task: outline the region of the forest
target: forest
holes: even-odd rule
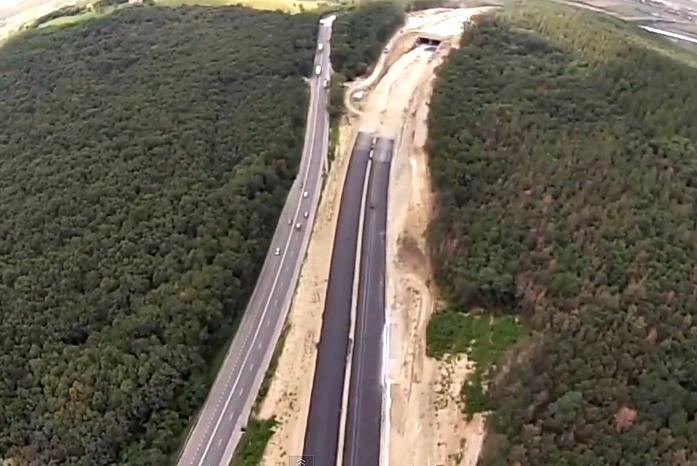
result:
[[[350,12],[338,15],[333,25],[331,54],[332,68],[348,80],[352,80],[366,73],[370,65],[376,62],[389,38],[405,22],[405,13],[403,8],[395,3],[380,1],[362,4]]]
[[[24,33],[0,49],[0,276],[0,460],[23,466],[170,465],[194,411],[200,407],[216,369],[215,361],[229,339],[250,294],[300,158],[308,99],[304,76],[311,74],[318,17],[306,14],[292,16],[237,7],[215,8],[185,7],[174,9],[144,7],[123,9],[109,16],[58,29],[49,27]]]
[[[523,320],[530,333],[489,382],[486,402],[475,400],[482,408],[494,410],[487,418],[488,432],[479,466],[684,465],[697,464],[697,123],[697,75],[694,54],[618,21],[566,7],[528,2],[510,7],[465,29],[460,50],[454,50],[438,74],[430,111],[428,148],[437,208],[428,235],[438,284],[451,309],[467,314],[478,308]]]

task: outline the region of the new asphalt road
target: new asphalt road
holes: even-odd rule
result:
[[[331,19],[322,21],[318,34],[318,44],[324,44],[321,52],[317,51],[311,82],[311,95],[307,121],[304,151],[297,180],[289,193],[268,253],[246,311],[195,425],[188,438],[178,462],[178,466],[228,466],[247,420],[283,325],[295,288],[299,272],[307,247],[321,188],[321,171],[327,149],[328,134],[327,92],[323,82],[329,78],[329,41],[331,34]],[[321,66],[320,72],[316,75],[316,66]]]
[[[317,350],[317,357],[304,442],[303,457],[312,457],[312,466],[335,466],[337,454],[345,369],[347,358],[357,244],[365,178],[371,149],[372,134],[361,132],[357,136],[344,182],[332,253],[320,338]]]
[[[342,466],[379,466],[380,456],[382,401],[384,389],[382,374],[383,334],[385,322],[385,311],[386,231],[388,190],[392,153],[394,143],[392,139],[378,138],[374,149],[365,204],[357,299],[355,331],[347,409],[344,448]]]

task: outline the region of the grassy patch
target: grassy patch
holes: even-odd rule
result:
[[[435,314],[429,323],[427,334],[427,347],[428,355],[434,357],[441,357],[446,353],[459,353],[466,352],[471,359],[481,366],[490,366],[496,363],[507,349],[524,334],[524,328],[514,316],[496,316],[490,313],[470,313],[466,314],[451,310],[444,310]]]
[[[335,159],[338,146],[340,133],[339,126],[339,121],[336,121],[331,124],[330,129],[329,137],[328,160],[330,164]]]
[[[427,331],[427,354],[432,357],[441,357],[446,354],[467,353],[470,360],[474,362],[476,368],[463,385],[461,393],[465,403],[465,412],[470,419],[474,413],[491,410],[491,402],[486,393],[485,386],[494,370],[500,362],[508,348],[524,336],[526,329],[514,316],[502,316],[487,312],[477,312],[463,313],[447,309],[436,313],[431,319]]]
[[[477,368],[465,381],[461,389],[461,396],[465,402],[464,411],[467,419],[471,420],[474,414],[492,409],[492,403],[490,397],[486,394],[482,378],[482,372]]]
[[[278,360],[283,350],[289,327],[288,325],[285,325],[282,331],[278,341],[274,349],[274,351],[264,378],[261,385],[257,396],[255,409],[257,408],[266,396],[270,387],[273,375],[275,372],[278,365]]]
[[[259,464],[261,460],[267,444],[274,431],[277,422],[274,417],[268,420],[250,419],[250,420],[239,444],[238,449],[229,466],[255,466]]]
[[[331,80],[329,94],[329,109],[330,125],[328,157],[330,163],[334,160],[339,141],[340,131],[339,132],[341,118],[344,113],[344,103],[345,85],[346,79],[344,75],[340,73],[334,73]]]
[[[58,17],[45,22],[38,26],[38,28],[53,27],[61,27],[73,25],[85,20],[91,19],[97,16],[96,12],[92,10],[89,10],[82,13],[75,15]]]

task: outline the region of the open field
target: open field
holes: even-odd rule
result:
[[[155,4],[174,7],[185,5],[222,6],[240,4],[253,8],[265,10],[279,10],[291,13],[298,13],[304,11],[308,11],[340,5],[348,5],[352,2],[348,0],[344,0],[336,2],[332,1],[327,2],[310,0],[155,0]]]
[[[697,3],[684,3],[651,1],[645,2],[630,0],[554,0],[554,1],[589,10],[610,15],[629,22],[634,22],[642,24],[661,24],[665,30],[666,23],[670,23],[670,30],[677,32],[688,32],[680,27],[685,26],[689,29],[697,26]]]

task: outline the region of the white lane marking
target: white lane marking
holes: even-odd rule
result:
[[[198,466],[203,465],[216,433],[219,428],[225,413],[232,399],[235,388],[238,384],[243,371],[239,370],[223,409],[218,415],[217,421],[210,435],[200,459],[197,463]],[[257,337],[261,328],[261,324],[265,319],[269,305],[271,299],[277,286],[284,286],[282,281],[279,285],[278,281],[282,267],[279,267],[273,281],[269,296],[255,330],[252,340],[252,345]],[[314,141],[317,128],[316,118],[312,118],[311,138],[309,138],[311,146],[303,180],[303,186],[307,186],[307,179],[309,178],[314,152]],[[284,250],[281,259],[281,264],[283,264],[293,235],[292,231],[288,236]],[[316,117],[319,109],[319,99],[314,100],[315,109],[313,109],[312,115]],[[299,214],[302,203],[302,197],[296,206],[295,217]],[[243,361],[249,357],[250,353],[249,348],[244,354]],[[319,81],[315,84],[318,86]],[[270,325],[269,321],[266,326]]]
[[[360,336],[357,334],[355,339],[358,344],[360,341],[360,347],[358,347],[357,360],[358,371],[356,381],[356,402],[353,407],[353,420],[352,431],[353,441],[351,447],[351,459],[354,460],[356,456],[356,447],[359,443],[357,440],[360,434],[358,430],[359,422],[356,422],[359,410],[362,403],[362,377],[363,373],[360,369],[364,357],[365,343],[361,341],[364,336],[367,323],[367,314],[366,310],[369,293],[368,290],[372,277],[372,268],[371,266],[373,257],[374,237],[371,230],[369,232],[367,247],[364,253],[362,250],[362,255],[367,253],[366,264],[366,276],[365,285],[362,302],[362,314],[360,324]],[[364,200],[364,202],[374,202],[375,196],[376,184],[373,184],[374,179],[372,176],[373,172],[369,174],[370,178],[371,188],[369,198]],[[374,216],[372,216],[371,228],[374,221]],[[359,282],[363,277],[359,277]],[[363,234],[365,235],[365,229]]]

